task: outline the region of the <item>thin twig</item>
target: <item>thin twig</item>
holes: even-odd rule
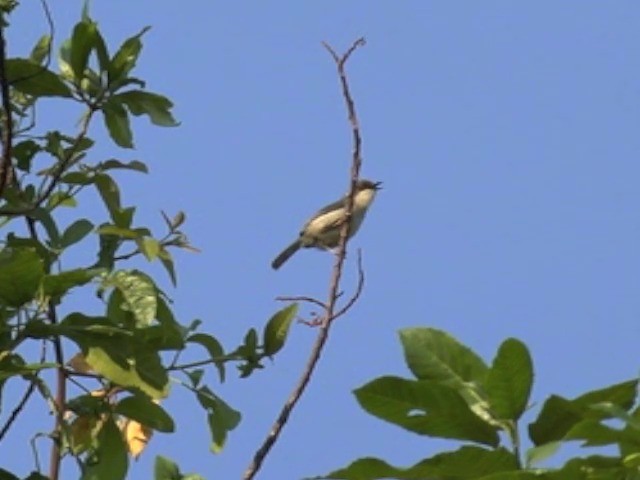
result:
[[[37,372],[30,381],[28,388],[20,401],[10,414],[8,419],[0,430],[0,442],[4,438],[12,425],[18,417],[21,412],[34,392],[36,387],[38,374]],[[42,345],[40,359],[40,363],[44,363],[46,356],[46,341],[42,341]]]
[[[356,183],[359,176],[361,161],[360,149],[361,145],[359,126],[344,67],[351,54],[359,47],[365,44],[364,38],[357,39],[342,57],[338,56],[328,44],[323,42],[323,46],[329,51],[335,61],[341,82],[343,95],[347,108],[349,120],[353,134],[353,146],[351,172],[351,183],[346,205],[345,220],[342,225],[339,242],[337,247],[336,258],[332,272],[326,309],[326,314],[320,328],[304,370],[297,384],[282,408],[268,435],[256,452],[243,477],[244,480],[249,480],[253,479],[261,467],[265,458],[277,440],[292,411],[304,392],[316,367],[329,335],[330,327],[334,318],[334,312],[337,300],[340,280],[346,252],[350,221],[353,209]]]
[[[327,310],[327,305],[323,302],[312,297],[304,296],[279,296],[274,299],[278,301],[289,302],[295,302],[300,301],[314,304],[320,307],[324,310]]]
[[[332,321],[340,317],[349,311],[358,299],[362,292],[364,287],[365,279],[364,271],[362,263],[362,254],[360,249],[358,249],[358,258],[357,262],[358,268],[358,283],[355,292],[346,304],[339,310],[333,315]]]
[[[13,180],[12,158],[13,152],[12,148],[13,136],[13,122],[9,88],[9,82],[7,77],[6,64],[7,53],[6,50],[6,42],[4,34],[4,18],[0,18],[0,94],[2,101],[3,116],[2,129],[2,157],[0,160],[0,198],[2,198],[5,189]]]

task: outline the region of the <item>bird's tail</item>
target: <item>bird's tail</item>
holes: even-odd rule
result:
[[[295,253],[301,248],[301,244],[299,239],[291,244],[280,253],[273,261],[271,265],[273,269],[277,270],[279,268]]]

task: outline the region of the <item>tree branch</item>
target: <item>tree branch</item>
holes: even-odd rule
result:
[[[2,102],[3,115],[2,130],[2,157],[0,160],[0,198],[2,198],[5,189],[13,180],[12,156],[13,128],[13,122],[8,79],[6,69],[6,42],[4,34],[4,18],[0,18],[0,94]]]
[[[327,49],[335,61],[342,88],[342,92],[347,107],[349,122],[351,126],[353,137],[353,145],[351,171],[351,183],[346,207],[345,220],[342,224],[335,260],[329,285],[328,301],[326,303],[326,313],[321,323],[320,328],[304,370],[297,384],[282,408],[268,435],[256,452],[243,477],[244,480],[249,480],[253,479],[261,467],[267,455],[277,440],[289,417],[305,390],[316,367],[328,338],[332,322],[335,318],[334,314],[346,251],[350,221],[353,209],[356,183],[358,179],[361,163],[361,139],[355,106],[350,92],[344,65],[354,51],[366,43],[363,37],[354,42],[344,55],[340,56],[324,41],[323,46]]]

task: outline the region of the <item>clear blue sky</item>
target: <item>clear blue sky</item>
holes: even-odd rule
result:
[[[335,0],[320,2],[96,2],[91,11],[114,49],[124,38],[151,24],[138,70],[150,88],[174,99],[180,128],[159,130],[144,119],[135,122],[136,151],[117,151],[98,123],[90,134],[100,141],[96,156],[146,160],[151,166],[151,176],[122,175],[125,203],[139,206],[140,220],[162,229],[158,209],[187,211],[186,231],[202,254],[177,254],[180,288],[170,291],[178,317],[184,324],[197,317],[231,349],[250,326],[260,328],[277,307],[276,296],[301,294],[325,297],[332,256],[305,251],[276,273],[268,265],[275,254],[292,239],[308,215],[346,190],[350,155],[350,136],[333,63],[320,44],[324,39],[340,50],[362,35],[369,43],[354,55],[348,69],[362,125],[365,176],[385,183],[364,227],[350,245],[364,249],[367,288],[351,315],[338,321],[315,378],[263,469],[261,479],[293,479],[329,471],[360,456],[373,455],[406,466],[443,448],[443,444],[377,421],[359,409],[350,391],[378,375],[406,375],[396,332],[403,327],[421,325],[445,329],[490,360],[501,341],[513,335],[530,345],[537,375],[532,399],[539,404],[552,392],[568,396],[638,375],[637,347],[640,330],[640,31],[640,4],[636,1],[430,1],[380,2]],[[166,405],[180,427],[175,435],[157,434],[129,477],[150,478],[156,453],[174,458],[184,471],[196,471],[209,478],[239,478],[302,369],[316,331],[296,325],[286,347],[271,366],[246,381],[232,376],[221,386],[208,374],[212,388],[245,416],[221,455],[211,455],[205,417],[192,398],[178,388]],[[9,52],[23,55],[46,27],[35,2],[25,2],[14,21]],[[23,435],[51,422],[37,414],[38,404],[19,422],[0,452],[4,464],[25,474],[31,466],[26,448],[9,461],[7,451],[25,447]],[[81,8],[80,1],[51,2],[59,40],[67,35]],[[64,114],[54,120],[72,129],[75,117]],[[354,280],[354,258],[351,254],[345,288]]]

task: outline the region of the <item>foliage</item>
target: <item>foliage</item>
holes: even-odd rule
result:
[[[252,328],[238,347],[227,351],[213,335],[198,331],[201,322],[179,323],[170,309],[171,302],[152,276],[126,264],[136,257],[163,264],[173,285],[177,284],[172,248],[194,251],[181,229],[186,217],[181,211],[172,218],[163,213],[167,232],[159,236],[136,220],[136,206],[126,206],[117,179],[117,171],[148,172],[148,166],[139,160],[107,159],[89,162],[95,141],[89,137],[89,128],[100,116],[112,142],[127,150],[135,146],[130,116],[146,116],[155,125],[165,127],[178,125],[172,114],[173,103],[165,96],[146,90],[144,80],[133,75],[148,27],[127,39],[112,54],[96,23],[85,10],[68,39],[59,46],[57,69],[52,68],[52,34],[43,35],[28,57],[0,58],[2,90],[9,103],[3,103],[2,128],[3,159],[0,178],[0,226],[4,231],[0,241],[0,394],[5,382],[23,382],[24,401],[0,428],[0,442],[33,394],[43,396],[57,420],[50,434],[53,461],[47,477],[35,472],[30,478],[61,478],[59,464],[62,457],[73,457],[83,479],[125,479],[130,457],[138,457],[154,431],[173,433],[175,426],[172,417],[162,406],[162,400],[171,394],[171,382],[192,392],[208,421],[214,452],[223,448],[228,435],[240,422],[240,415],[203,382],[206,366],[213,366],[224,382],[228,363],[235,363],[244,378],[263,366],[262,361],[281,350],[297,306],[290,306],[275,314],[261,336]],[[50,99],[81,107],[78,130],[39,131],[34,112]],[[67,224],[70,211],[81,212],[81,192],[96,194],[105,206],[107,218],[94,211],[88,218],[79,213]],[[198,475],[182,475],[172,461],[159,456],[155,469],[155,479],[197,479]],[[78,311],[71,292],[94,292],[101,302],[98,311]],[[79,250],[95,248],[95,262],[82,265],[73,260]],[[181,354],[188,349],[205,353],[200,361],[180,364]],[[45,369],[55,369],[57,384],[48,386],[38,374]],[[66,386],[72,382],[83,394],[68,399]],[[29,344],[53,345],[41,357]],[[70,358],[64,358],[62,345],[76,353]],[[73,312],[59,319],[58,309]],[[15,478],[11,473],[0,471],[1,478]],[[4,5],[4,13],[16,5]]]
[[[522,417],[529,405],[534,376],[532,361],[526,345],[512,337],[502,343],[491,365],[487,365],[477,354],[444,332],[429,328],[409,328],[401,331],[400,336],[407,365],[415,378],[409,379],[389,376],[378,378],[355,390],[355,395],[362,408],[371,414],[420,435],[464,441],[464,446],[421,460],[409,468],[395,467],[378,458],[360,458],[346,467],[317,478],[352,480],[396,479],[465,480],[523,480],[528,479],[573,480],[640,479],[640,408],[637,401],[638,378],[588,392],[571,400],[554,394],[544,402],[535,420],[527,426],[531,448],[522,453],[523,436],[521,430]],[[544,468],[539,465],[556,452],[563,443],[581,441],[583,447],[615,446],[619,452],[618,456],[591,455],[572,458],[558,468]]]

